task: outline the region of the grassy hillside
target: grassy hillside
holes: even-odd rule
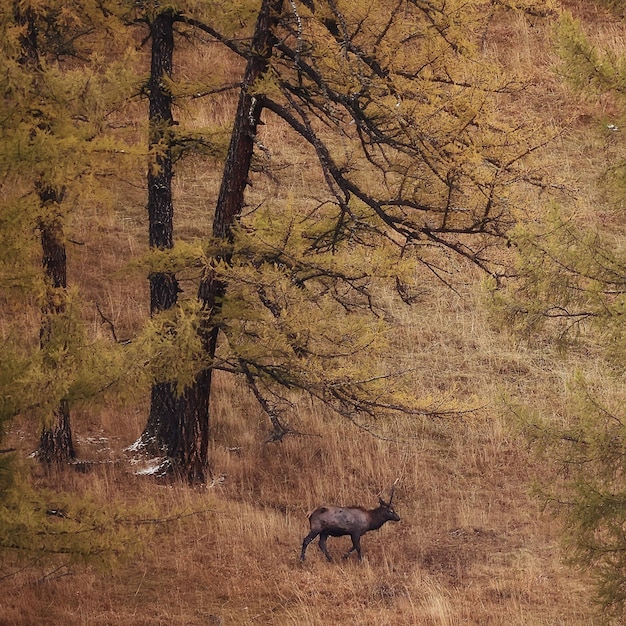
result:
[[[570,626],[599,623],[592,603],[589,573],[565,565],[561,521],[533,495],[533,487],[555,473],[548,459],[537,457],[520,434],[514,407],[522,401],[554,419],[565,419],[568,383],[578,369],[584,369],[608,396],[617,397],[619,385],[606,378],[592,339],[566,356],[547,340],[524,341],[506,330],[494,314],[478,275],[468,267],[456,266],[454,291],[425,276],[420,301],[410,308],[398,302],[392,308],[397,332],[388,358],[412,369],[415,393],[424,398],[443,396],[468,410],[449,420],[408,419],[381,425],[375,436],[305,401],[295,405],[289,423],[296,433],[277,443],[264,443],[269,426],[246,386],[220,372],[212,408],[212,483],[203,489],[160,483],[140,473],[144,465],[123,450],[140,435],[148,412],[148,397],[76,408],[73,419],[79,458],[93,463],[83,471],[48,477],[27,457],[37,444],[37,423],[22,417],[13,423],[10,436],[38,486],[87,496],[103,508],[131,511],[118,522],[136,538],[114,565],[82,564],[63,557],[26,563],[9,555],[0,576],[0,625],[71,624],[107,626],[290,624],[369,624]],[[527,81],[527,88],[502,104],[514,114],[560,132],[540,157],[543,170],[558,176],[560,199],[575,204],[588,223],[625,227],[593,184],[617,148],[598,129],[614,112],[611,101],[579,102],[557,78],[548,44],[551,26],[538,18],[509,17],[493,23],[486,53],[496,54]],[[129,172],[127,188],[119,189],[114,211],[81,215],[68,238],[82,243],[69,249],[70,275],[87,301],[94,336],[110,332],[97,309],[114,323],[119,340],[131,336],[149,313],[148,285],[142,272],[123,268],[147,246],[143,172]],[[338,560],[349,545],[349,538],[329,539],[329,549],[338,559],[329,565],[313,543],[303,565],[297,560],[310,509],[324,502],[376,506],[378,492],[398,480],[394,505],[402,520],[363,537],[364,562]],[[276,124],[265,126],[262,141],[285,167],[281,184],[256,174],[250,203],[266,194],[310,196],[321,180],[307,151]],[[176,176],[177,237],[194,238],[207,233],[220,176],[200,160],[187,160]],[[605,13],[590,9],[584,0],[561,3],[585,20],[598,40],[623,50],[624,38]],[[208,111],[199,104],[176,114],[202,127],[207,119],[228,125],[235,102],[227,94]],[[198,59],[186,71],[199,73],[208,59]],[[20,320],[36,332],[37,318]],[[212,55],[211,64],[232,62]],[[192,291],[196,284],[190,279],[181,287]],[[115,525],[92,530],[108,534]]]

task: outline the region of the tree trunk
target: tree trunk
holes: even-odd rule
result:
[[[213,223],[213,235],[228,244],[232,244],[234,227],[242,211],[258,123],[263,106],[262,96],[250,94],[250,88],[267,70],[274,44],[273,31],[282,11],[283,0],[263,0],[257,20],[251,48],[251,54],[246,67]],[[207,368],[198,374],[191,386],[185,391],[179,406],[178,431],[171,436],[176,442],[172,459],[174,471],[184,477],[190,482],[205,482],[208,465],[209,417],[209,403],[211,388],[211,368]],[[200,329],[204,350],[210,359],[214,358],[220,329],[213,322],[220,309],[226,286],[215,274],[212,268],[207,268],[200,285],[198,295],[206,315]],[[228,245],[224,253],[214,263],[229,262],[232,256]]]
[[[170,435],[168,448],[174,474],[186,480],[191,484],[203,483],[207,480],[208,462],[209,424],[209,399],[212,377],[212,368],[206,368],[200,372],[178,400],[177,407],[177,420],[173,425]],[[206,349],[209,354],[214,355],[218,332],[214,327],[205,341]]]
[[[66,309],[67,268],[62,219],[56,213],[56,206],[63,200],[64,190],[56,189],[40,181],[36,181],[35,186],[38,191],[39,199],[43,214],[39,221],[42,249],[42,265],[47,283],[47,290],[41,311],[40,340],[40,348],[44,350],[51,340],[54,332],[54,324]],[[49,465],[55,464],[62,465],[76,459],[71,430],[69,402],[63,398],[52,412],[50,419],[43,424],[37,454],[39,460]],[[30,67],[34,73],[41,71],[37,41],[37,32],[32,9],[27,7],[23,12],[18,4],[14,2],[14,11],[16,22],[24,27],[24,31],[20,38],[22,53],[18,61],[23,65]],[[41,128],[45,128],[44,121]]]
[[[60,402],[58,407],[53,411],[52,420],[52,425],[42,427],[37,455],[38,460],[50,466],[55,465],[63,465],[71,462],[76,459],[76,455],[73,443],[71,428],[69,404],[64,398]]]
[[[147,177],[148,193],[149,240],[150,248],[169,249],[173,248],[173,212],[172,189],[173,168],[171,151],[173,118],[172,111],[172,96],[164,80],[172,76],[174,43],[173,30],[174,14],[169,10],[158,14],[150,25],[152,42],[150,79],[148,85],[149,109],[149,150],[154,159],[150,164]],[[175,429],[177,397],[175,382],[159,382],[152,385],[149,417],[141,437],[135,446],[150,453],[171,455],[169,434]],[[176,304],[179,291],[178,281],[172,272],[154,272],[149,275],[150,289],[150,305],[151,315],[170,309]]]
[[[62,223],[60,217],[48,215],[40,220],[39,228],[41,233],[42,251],[42,263],[47,282],[47,291],[41,312],[42,318],[40,329],[40,346],[43,351],[53,338],[55,330],[54,326],[65,312],[66,308],[67,267]],[[60,465],[69,463],[76,458],[71,429],[69,402],[63,398],[54,410],[50,420],[43,424],[37,454],[39,460],[50,465],[55,464]],[[55,206],[62,200],[63,192],[47,186],[40,186],[39,196],[42,207],[48,212],[54,212]]]

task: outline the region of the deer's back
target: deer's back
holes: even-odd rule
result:
[[[366,529],[369,521],[369,515],[368,511],[360,507],[322,506],[313,511],[309,518],[311,528],[320,531],[326,531],[332,535],[348,534],[352,532]]]

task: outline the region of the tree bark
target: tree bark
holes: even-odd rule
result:
[[[254,149],[254,143],[263,105],[263,96],[251,94],[251,88],[267,70],[275,42],[273,32],[283,9],[283,0],[263,0],[257,20],[245,73],[216,207],[213,225],[213,237],[223,240],[225,245],[224,252],[214,259],[215,266],[221,262],[230,262],[232,255],[230,249],[233,239],[233,230],[241,213]],[[209,409],[212,369],[208,367],[199,373],[192,384],[184,393],[178,407],[179,417],[176,433],[172,433],[172,442],[176,443],[172,457],[173,469],[190,482],[205,482],[208,469]],[[219,327],[214,321],[221,309],[221,303],[226,291],[226,284],[217,277],[213,267],[208,267],[204,274],[198,292],[205,314],[199,330],[205,352],[210,360],[214,358],[218,341]]]
[[[40,339],[40,346],[43,351],[53,338],[54,326],[66,310],[67,267],[62,220],[58,217],[49,215],[39,221],[42,247],[42,263],[47,283],[47,291],[41,312]],[[49,465],[55,464],[60,465],[69,463],[76,458],[72,435],[69,404],[67,399],[62,399],[54,410],[49,421],[43,424],[37,454],[39,460]],[[41,205],[47,212],[55,212],[55,206],[62,201],[63,192],[50,187],[39,185],[39,197]]]
[[[149,101],[149,152],[155,156],[148,169],[147,180],[148,194],[149,242],[151,248],[163,250],[173,248],[173,213],[172,186],[173,171],[172,154],[172,127],[174,123],[172,111],[172,96],[165,81],[172,77],[174,44],[173,27],[175,18],[172,11],[168,10],[158,14],[150,24],[152,44],[151,53],[151,71],[147,89]],[[145,428],[136,446],[150,453],[171,456],[170,439],[177,416],[176,411],[177,399],[175,382],[158,382],[151,387],[150,413]],[[151,315],[170,309],[177,303],[179,287],[175,274],[168,272],[154,272],[149,275],[150,289],[150,307]]]
[[[55,465],[59,466],[70,463],[76,459],[76,454],[73,442],[71,427],[69,403],[66,399],[62,399],[57,407],[53,412],[51,426],[46,425],[42,428],[37,455],[39,461],[50,466]]]

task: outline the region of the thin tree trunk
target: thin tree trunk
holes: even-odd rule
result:
[[[241,213],[254,149],[254,142],[262,108],[262,96],[255,96],[250,93],[250,88],[267,70],[274,44],[273,31],[282,11],[283,0],[263,0],[252,40],[251,53],[245,72],[213,223],[213,235],[229,244],[233,242],[233,230]],[[172,435],[176,443],[173,450],[172,459],[174,470],[191,482],[205,482],[208,467],[209,417],[209,403],[211,388],[211,368],[207,368],[200,373],[184,394],[179,406],[178,432]],[[227,287],[215,274],[212,268],[208,268],[200,284],[198,295],[206,315],[201,323],[200,334],[206,355],[212,360],[215,354],[218,341],[219,327],[212,322],[221,309],[221,302]],[[215,262],[230,261],[232,255],[227,249]]]
[[[55,324],[66,311],[67,266],[62,219],[57,215],[56,207],[63,200],[64,191],[52,187],[40,181],[35,182],[43,215],[39,221],[42,249],[42,264],[47,284],[47,290],[41,310],[40,347],[43,351],[53,338]],[[69,402],[63,398],[52,412],[49,420],[43,424],[37,454],[39,460],[49,465],[56,464],[60,465],[68,463],[76,458],[71,429]],[[20,64],[31,68],[32,72],[41,72],[37,39],[37,31],[32,9],[22,10],[16,1],[13,6],[16,22],[24,27],[24,31],[20,38],[22,53],[19,59]]]
[[[47,282],[47,292],[41,313],[42,317],[40,329],[40,346],[43,351],[54,338],[55,326],[66,310],[67,264],[62,221],[59,217],[46,216],[39,223],[42,246],[42,263]],[[42,427],[37,455],[39,460],[50,465],[55,464],[60,465],[69,463],[76,458],[71,429],[69,402],[63,398],[46,423]],[[39,196],[42,207],[48,212],[55,212],[55,206],[62,201],[63,192],[44,185],[39,190]]]
[[[173,212],[172,189],[173,168],[171,148],[173,119],[172,110],[172,97],[165,81],[172,76],[174,43],[173,28],[174,14],[169,10],[158,14],[150,25],[152,42],[150,79],[148,85],[149,111],[149,149],[155,160],[150,164],[147,177],[148,195],[149,239],[150,247],[163,250],[173,248]],[[175,429],[177,397],[175,382],[160,382],[152,385],[149,417],[141,437],[135,446],[151,453],[171,455],[170,446],[171,432]],[[150,305],[151,315],[170,309],[176,304],[180,287],[175,275],[170,272],[154,272],[149,275],[150,289]]]

